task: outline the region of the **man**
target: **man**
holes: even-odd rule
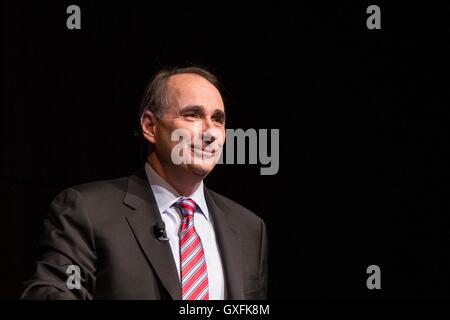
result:
[[[159,71],[147,88],[142,104],[140,121],[143,136],[149,145],[147,164],[129,177],[89,183],[66,189],[54,199],[44,223],[44,232],[40,242],[40,253],[34,276],[26,283],[22,299],[181,299],[186,300],[205,299],[265,299],[267,289],[267,240],[264,222],[250,211],[205,187],[202,181],[215,166],[225,139],[225,110],[216,77],[206,70],[195,67]]]

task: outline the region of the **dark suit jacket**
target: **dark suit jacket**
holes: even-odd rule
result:
[[[153,229],[161,217],[143,167],[130,177],[85,184],[64,190],[53,201],[44,223],[44,231],[39,244],[39,255],[34,276],[25,283],[25,289],[22,295],[22,299],[181,299],[181,289],[176,267],[168,241],[160,241],[155,238]],[[224,271],[226,299],[265,299],[267,288],[267,238],[264,222],[250,211],[230,200],[205,188],[205,197],[213,222]],[[66,272],[69,265],[79,265],[81,272],[81,289],[68,289],[66,282],[69,276]]]

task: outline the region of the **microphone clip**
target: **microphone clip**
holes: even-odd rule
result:
[[[158,224],[154,226],[154,232],[155,238],[159,241],[169,241],[168,237],[166,232],[164,223],[158,222]]]

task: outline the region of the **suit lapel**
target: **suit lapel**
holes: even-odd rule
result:
[[[223,207],[215,202],[210,192],[205,187],[205,198],[214,224],[214,228],[219,248],[221,255],[224,272],[226,288],[226,299],[240,300],[245,299],[243,284],[243,277],[241,249],[237,227],[229,216],[227,207]]]
[[[128,189],[123,202],[127,205],[136,210],[126,218],[143,252],[165,288],[172,298],[176,300],[181,300],[181,289],[174,260],[172,254],[169,242],[157,240],[153,235],[153,228],[161,217],[154,197],[144,169],[142,168],[129,178],[128,183]]]

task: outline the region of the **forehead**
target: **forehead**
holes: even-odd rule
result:
[[[209,105],[223,108],[223,102],[220,93],[216,87],[206,79],[196,74],[178,74],[170,77],[167,83],[167,95],[169,99],[175,99],[182,103],[197,103],[203,105]]]

